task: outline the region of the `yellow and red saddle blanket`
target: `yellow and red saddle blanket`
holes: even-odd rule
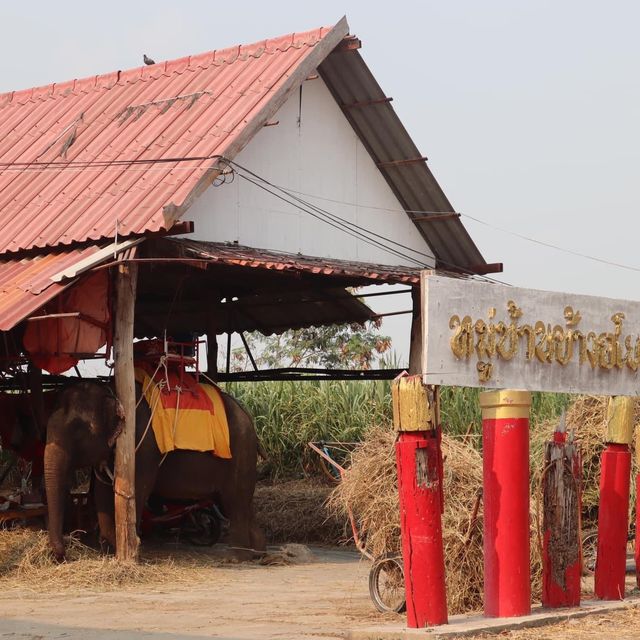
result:
[[[220,389],[212,385],[199,384],[193,377],[186,373],[180,374],[163,368],[157,369],[153,381],[154,370],[145,363],[136,363],[135,372],[136,381],[141,384],[143,393],[152,413],[152,426],[158,447],[162,454],[178,449],[206,452],[210,451],[220,458],[231,458],[228,422]]]

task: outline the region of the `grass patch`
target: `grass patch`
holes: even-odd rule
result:
[[[390,381],[284,381],[279,382],[229,383],[225,385],[227,391],[243,403],[254,418],[258,435],[269,456],[268,475],[272,478],[298,476],[309,472],[316,464],[315,454],[306,446],[312,440],[360,442],[369,427],[391,424],[392,418]],[[480,450],[482,428],[478,389],[453,387],[441,387],[441,413],[444,432],[453,437],[464,437]],[[532,404],[532,431],[538,425],[556,418],[568,406],[570,397],[566,394],[534,393]]]

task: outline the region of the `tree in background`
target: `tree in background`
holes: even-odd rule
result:
[[[336,325],[290,330],[278,335],[264,336],[256,332],[247,336],[249,346],[259,368],[284,368],[315,367],[332,369],[369,369],[380,360],[381,356],[391,349],[391,337],[379,334],[381,319],[363,324]],[[243,347],[232,350],[232,368],[236,371],[250,370],[251,364]]]

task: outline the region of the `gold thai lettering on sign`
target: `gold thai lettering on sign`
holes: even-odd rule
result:
[[[564,324],[551,324],[538,320],[531,324],[522,322],[523,312],[514,301],[508,301],[507,306],[508,321],[496,320],[496,308],[488,309],[487,319],[473,320],[471,316],[452,315],[448,324],[453,333],[450,340],[451,351],[457,359],[477,359],[476,368],[480,382],[488,382],[493,374],[493,359],[510,361],[521,355],[526,362],[536,360],[544,364],[556,363],[564,367],[573,361],[588,365],[593,369],[627,369],[636,372],[640,366],[640,336],[623,335],[624,312],[617,312],[611,316],[612,331],[597,333],[593,331],[583,332],[579,327],[582,318],[580,312],[567,305],[564,310]]]

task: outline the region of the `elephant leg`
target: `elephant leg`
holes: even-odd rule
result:
[[[50,543],[57,561],[62,561],[65,557],[65,550],[63,537],[65,509],[67,501],[67,496],[70,484],[70,477],[72,466],[70,457],[65,448],[60,446],[56,443],[49,443],[45,449],[45,463],[46,467],[45,480],[48,508],[48,524]]]
[[[255,516],[252,509],[250,527],[250,531],[251,547],[257,551],[262,552],[266,552],[266,537],[264,533],[255,521]]]
[[[106,543],[109,551],[114,552],[116,547],[115,526],[115,518],[114,495],[113,486],[104,479],[96,477],[94,480],[94,499],[99,528],[101,544]]]
[[[229,535],[229,547],[232,558],[240,562],[250,560],[255,556],[252,544],[252,537],[250,531],[250,514],[245,509],[231,501],[226,502],[223,498],[222,506],[225,513],[230,522]]]
[[[234,558],[240,561],[250,560],[266,550],[266,541],[264,535],[255,522],[252,505],[253,493],[253,483],[247,483],[245,478],[241,482],[233,484],[227,496],[222,495],[222,508],[230,521],[229,538],[229,547]]]
[[[149,461],[147,456],[138,455],[136,459],[136,476],[135,480],[136,484],[136,518],[138,533],[140,535],[140,528],[143,510],[151,494],[157,478],[158,470],[157,460],[153,459]]]

